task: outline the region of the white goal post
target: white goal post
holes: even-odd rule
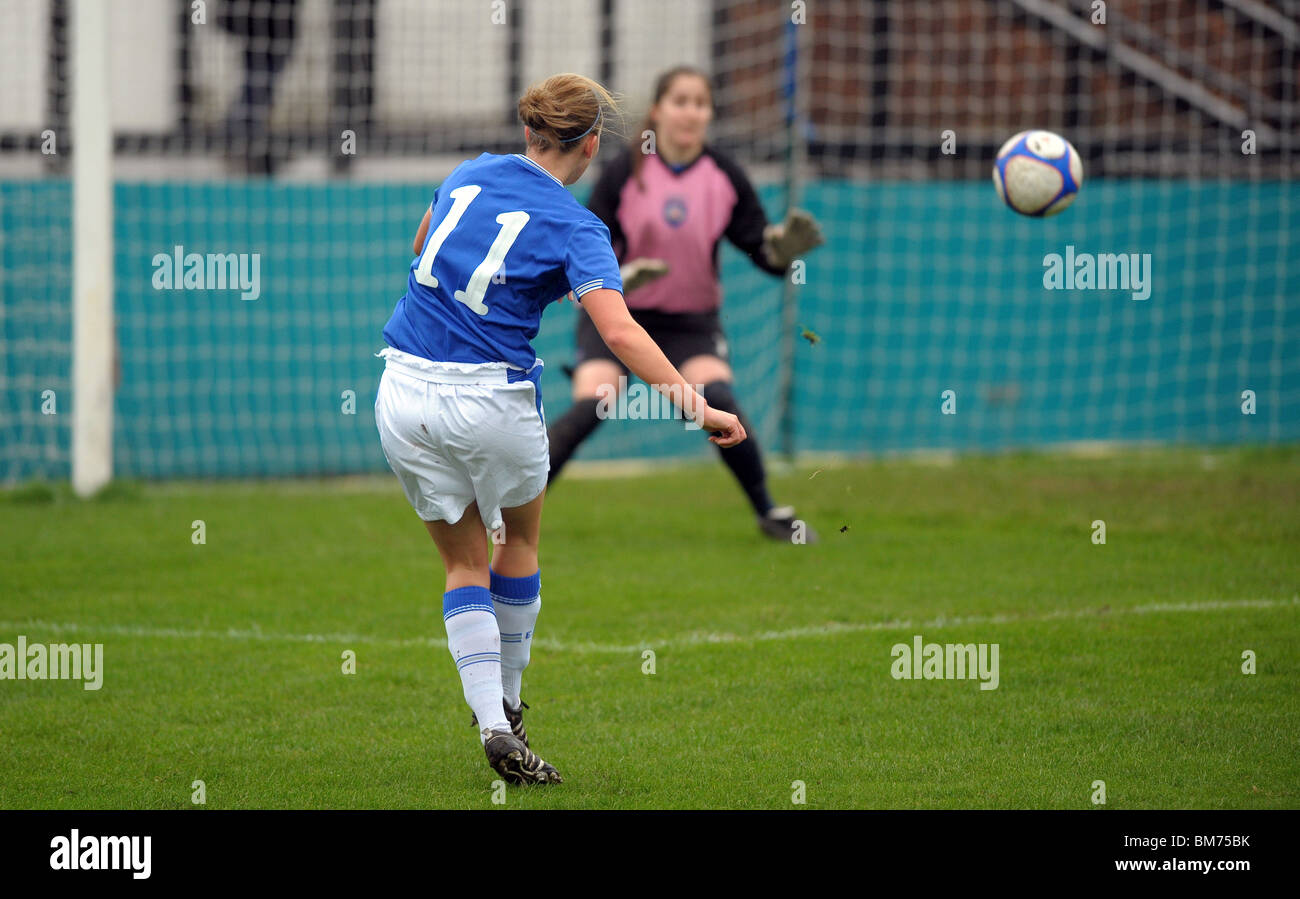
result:
[[[97,0],[74,0],[72,24],[72,108],[71,123],[73,163],[73,381],[72,484],[77,496],[89,496],[105,486],[112,478],[114,363],[114,274],[112,214],[112,139],[109,108],[108,17],[110,4]]]

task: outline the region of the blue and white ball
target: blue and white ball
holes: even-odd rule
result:
[[[1054,133],[1040,130],[1029,130],[1013,135],[999,150],[993,171],[993,178],[999,197],[1013,210],[1026,216],[1043,217],[1059,214],[1074,201],[1083,182],[1083,172],[1081,160],[1075,148],[1064,138]]]

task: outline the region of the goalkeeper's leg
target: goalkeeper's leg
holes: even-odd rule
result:
[[[744,442],[729,448],[719,448],[719,454],[743,490],[757,517],[760,529],[766,536],[788,542],[796,532],[796,521],[794,509],[788,506],[777,507],[769,494],[761,451],[754,428],[740,408],[732,390],[732,373],[728,364],[717,356],[701,355],[687,360],[681,367],[684,378],[693,384],[703,384],[703,395],[711,407],[738,415],[749,436]],[[802,528],[804,542],[814,542],[818,537],[805,523]]]
[[[573,376],[573,404],[548,430],[550,449],[550,469],[547,484],[553,483],[560,471],[581,444],[602,421],[598,414],[602,389],[617,391],[620,377],[624,372],[618,363],[601,358],[587,360],[578,365]],[[613,402],[617,397],[617,392],[608,394],[608,402]]]

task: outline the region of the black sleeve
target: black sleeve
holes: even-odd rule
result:
[[[602,170],[601,174],[588,200],[588,208],[600,218],[610,232],[611,243],[618,260],[622,264],[626,245],[626,239],[617,216],[622,188],[631,175],[630,153],[624,152]]]
[[[783,276],[786,270],[770,264],[763,249],[763,231],[769,223],[763,208],[751,183],[739,165],[728,156],[710,148],[708,152],[733,185],[737,198],[725,235],[728,240],[751,259],[756,266],[774,276]]]

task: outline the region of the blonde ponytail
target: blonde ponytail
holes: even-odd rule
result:
[[[541,151],[557,147],[565,153],[581,145],[580,139],[591,133],[601,134],[610,126],[609,117],[620,112],[620,106],[614,95],[593,79],[573,73],[558,74],[530,86],[518,101],[519,120],[530,129],[529,145]]]

